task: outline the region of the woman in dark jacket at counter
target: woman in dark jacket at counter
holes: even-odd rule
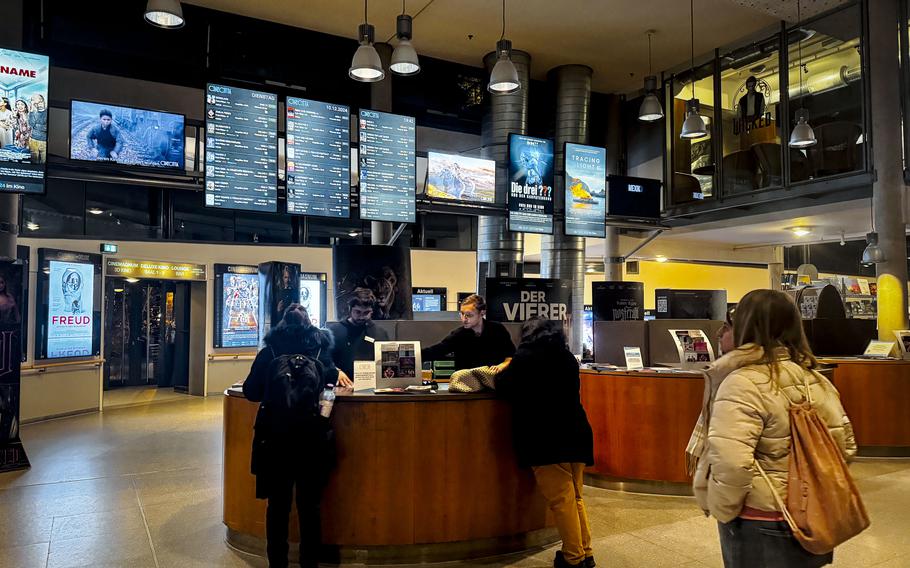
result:
[[[318,410],[319,395],[324,387],[335,383],[339,374],[332,361],[332,334],[312,325],[305,309],[299,304],[291,304],[285,311],[281,322],[265,337],[263,349],[259,352],[243,385],[243,392],[248,400],[261,403],[256,419],[252,455],[252,471],[256,478],[256,497],[268,500],[266,519],[267,553],[270,567],[286,567],[288,563],[288,525],[292,495],[295,487],[300,533],[300,566],[309,568],[318,566],[321,541],[320,500],[332,466],[332,438],[327,419],[320,417]],[[294,361],[286,356],[303,355],[304,360]]]
[[[593,434],[580,400],[579,364],[568,348],[561,322],[532,317],[523,325],[521,342],[511,362],[495,379],[497,394],[513,403],[513,432],[515,451],[520,465],[532,468],[540,491],[547,500],[563,542],[562,550],[557,552],[554,567],[581,566],[588,568],[594,567],[590,528],[582,496],[583,472],[586,465],[593,465]]]

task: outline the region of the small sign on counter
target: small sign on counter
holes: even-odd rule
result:
[[[640,347],[624,347],[624,352],[627,370],[639,370],[643,369],[643,360]]]
[[[369,361],[354,361],[354,368],[353,387],[354,391],[367,390],[371,390],[376,388],[376,362],[371,360]]]

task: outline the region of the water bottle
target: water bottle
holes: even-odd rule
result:
[[[319,409],[320,415],[326,418],[329,418],[331,414],[336,396],[334,392],[334,385],[331,384],[326,386],[319,399]]]

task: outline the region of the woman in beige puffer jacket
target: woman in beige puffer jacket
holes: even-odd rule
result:
[[[813,405],[847,459],[857,452],[852,430],[834,385],[813,370],[817,363],[807,344],[799,312],[791,298],[782,292],[759,290],[746,295],[736,308],[733,337],[738,349],[729,355],[736,366],[722,381],[717,391],[707,427],[707,445],[695,484],[702,508],[718,520],[725,568],[777,568],[822,566],[832,561],[832,554],[817,556],[806,552],[793,537],[780,512],[770,488],[753,464],[757,461],[767,473],[783,500],[786,496],[790,446],[789,406],[804,401],[807,382]]]

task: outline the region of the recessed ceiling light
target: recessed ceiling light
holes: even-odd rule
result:
[[[785,229],[791,232],[795,236],[799,238],[812,234],[814,228],[810,226],[796,226]]]
[[[37,223],[30,221],[26,223],[26,228],[31,231],[35,231],[39,229],[40,229],[40,225]]]
[[[90,207],[86,209],[90,214],[97,215],[104,213],[104,210],[100,208],[96,207]]]
[[[656,255],[654,259],[656,262],[663,263],[667,262],[669,260],[666,256],[662,255]]]
[[[139,279],[137,278],[129,277],[124,280],[129,283],[135,283],[139,282]]]

